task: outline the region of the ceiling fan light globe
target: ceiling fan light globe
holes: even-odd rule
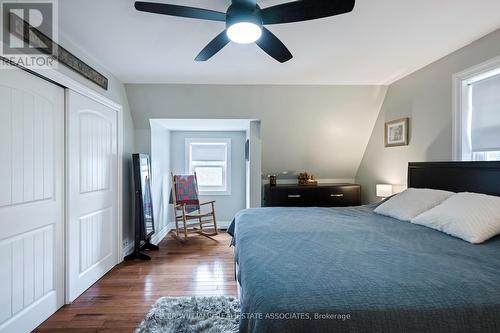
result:
[[[246,44],[253,43],[260,39],[262,35],[262,27],[254,23],[248,22],[239,22],[234,24],[233,24],[227,28],[227,34],[230,40],[236,43],[241,44]]]

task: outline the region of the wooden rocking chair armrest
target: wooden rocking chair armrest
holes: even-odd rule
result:
[[[209,202],[200,203],[199,205],[201,206],[215,203],[217,201],[207,201]]]
[[[176,203],[175,208],[181,210],[179,209],[183,209],[186,205],[187,204],[177,204]]]

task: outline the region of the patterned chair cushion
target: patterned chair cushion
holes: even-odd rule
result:
[[[189,213],[200,209],[200,203],[198,195],[198,189],[196,179],[194,175],[175,175],[175,185],[176,201],[178,205],[186,205],[186,211]]]

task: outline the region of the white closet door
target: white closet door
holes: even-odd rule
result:
[[[19,69],[0,69],[0,284],[0,332],[29,332],[64,304],[64,294],[63,208],[64,200],[63,188],[64,180],[64,89]]]
[[[118,217],[117,210],[118,203],[117,188],[118,183],[117,142],[117,125],[118,113],[110,108],[72,91],[68,91],[66,96],[67,100],[67,189],[68,193],[67,210],[67,233],[68,237],[67,252],[68,277],[67,282],[67,301],[71,302],[87,289],[115,265],[118,259],[117,232]]]

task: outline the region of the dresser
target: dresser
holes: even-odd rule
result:
[[[319,184],[316,186],[287,185],[283,184],[275,186],[265,185],[264,192],[264,207],[338,207],[359,206],[361,203],[361,185],[353,184],[341,183],[343,184]]]

